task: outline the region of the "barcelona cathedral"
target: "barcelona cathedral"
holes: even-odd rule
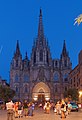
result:
[[[45,37],[44,32],[42,18],[42,11],[40,8],[39,22],[38,29],[38,33],[35,41],[32,48],[31,57],[29,61],[28,57],[27,52],[24,59],[22,59],[22,55],[21,54],[19,45],[19,41],[17,40],[16,48],[15,52],[11,61],[10,68],[10,86],[16,93],[14,97],[14,100],[24,100],[33,101],[31,100],[38,101],[42,101],[47,100],[45,101],[51,100],[55,100],[62,99],[65,91],[67,91],[69,88],[69,74],[72,69],[72,65],[68,52],[66,48],[66,43],[64,39],[64,41],[59,59],[52,59],[48,42]]]

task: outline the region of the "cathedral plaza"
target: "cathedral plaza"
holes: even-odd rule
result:
[[[60,115],[56,115],[55,112],[54,114],[52,110],[50,113],[51,114],[45,114],[43,110],[37,109],[35,110],[34,111],[34,116],[30,117],[29,115],[27,118],[24,117],[19,119],[21,120],[64,120],[60,118]],[[82,120],[82,112],[79,111],[79,113],[77,112],[73,112],[64,119],[68,120]],[[6,110],[0,110],[0,120],[6,120],[7,118]],[[18,119],[20,118],[15,118],[12,120],[20,120]]]

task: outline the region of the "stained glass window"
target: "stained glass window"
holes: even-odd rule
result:
[[[29,76],[28,75],[24,75],[24,81],[28,81],[29,80]]]
[[[57,81],[58,81],[59,77],[58,73],[55,73],[54,76],[54,80]]]

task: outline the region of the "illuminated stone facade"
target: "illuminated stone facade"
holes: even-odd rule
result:
[[[60,57],[60,59],[52,59],[49,46],[47,41],[44,35],[44,32],[42,18],[42,12],[40,8],[39,23],[38,30],[38,34],[36,40],[35,40],[33,45],[32,52],[30,60],[28,59],[27,52],[25,58],[26,59],[22,59],[22,55],[21,54],[19,45],[19,41],[17,41],[16,50],[13,56],[10,67],[10,87],[16,91],[16,96],[13,98],[23,100],[25,99],[30,100],[57,100],[62,98],[63,96],[64,91],[65,91],[68,89],[69,85],[69,74],[71,70],[72,65],[70,59],[70,58],[66,49],[66,44],[64,39],[64,41],[63,48]]]

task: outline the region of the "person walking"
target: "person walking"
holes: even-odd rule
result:
[[[66,118],[65,111],[66,113],[66,105],[64,100],[62,98],[61,105],[61,118]]]
[[[7,120],[11,120],[9,119],[13,120],[13,113],[14,103],[10,100],[6,103],[7,115]]]

